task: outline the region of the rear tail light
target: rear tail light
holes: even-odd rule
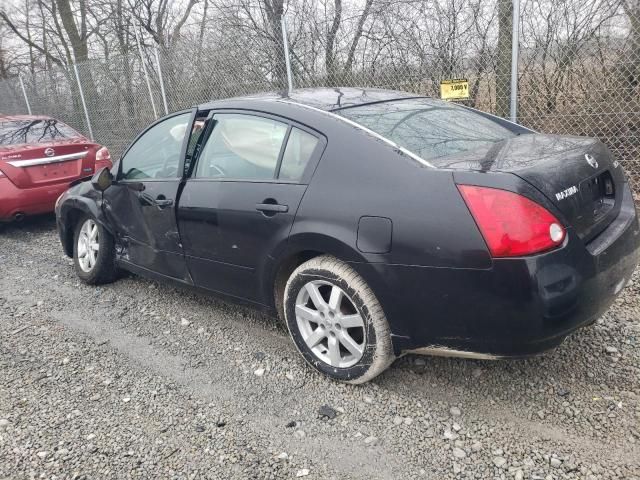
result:
[[[549,250],[561,246],[566,236],[566,231],[557,218],[543,207],[523,196],[512,192],[492,188],[467,185],[457,185],[485,240],[493,257],[509,257],[529,255]]]
[[[109,150],[105,147],[101,147],[96,153],[96,161],[111,161],[111,158]]]

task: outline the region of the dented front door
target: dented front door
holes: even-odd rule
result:
[[[190,281],[176,222],[176,206],[182,178],[184,149],[185,145],[184,138],[186,130],[192,119],[192,112],[185,112],[165,119],[153,125],[137,139],[120,160],[116,183],[104,192],[104,204],[105,214],[116,231],[119,247],[119,259],[150,271],[185,281]]]

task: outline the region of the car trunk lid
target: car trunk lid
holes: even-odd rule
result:
[[[95,165],[95,153],[97,146],[91,142],[82,139],[68,140],[43,144],[33,144],[11,145],[0,147],[0,169],[18,188],[25,188],[70,182],[93,173]]]
[[[543,193],[559,210],[580,238],[588,241],[602,231],[616,216],[619,211],[623,185],[625,181],[623,172],[604,144],[594,138],[535,134],[526,134],[513,137],[496,143],[479,152],[475,151],[431,160],[434,165],[440,168],[472,170],[487,172],[507,172],[518,176]]]

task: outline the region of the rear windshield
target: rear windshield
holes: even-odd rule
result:
[[[54,119],[14,120],[9,121],[0,119],[0,145],[30,144],[39,143],[47,143],[56,140],[76,138],[80,136],[75,130],[63,123]]]
[[[439,100],[423,98],[392,101],[343,109],[334,112],[377,133],[425,160],[430,160],[476,149],[485,149],[493,143],[513,137],[517,134],[489,118],[466,108]]]

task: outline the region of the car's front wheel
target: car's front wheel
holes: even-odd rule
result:
[[[285,288],[284,299],[285,317],[289,331],[299,351],[311,366],[333,378],[355,384],[363,383],[382,373],[394,360],[389,327],[382,308],[372,291],[361,276],[349,265],[331,256],[321,256],[312,259],[299,266],[291,275]]]
[[[113,238],[110,233],[91,216],[86,216],[77,223],[74,238],[74,250],[73,254],[75,269],[78,276],[84,283],[95,285],[112,282],[116,278],[115,251]]]

